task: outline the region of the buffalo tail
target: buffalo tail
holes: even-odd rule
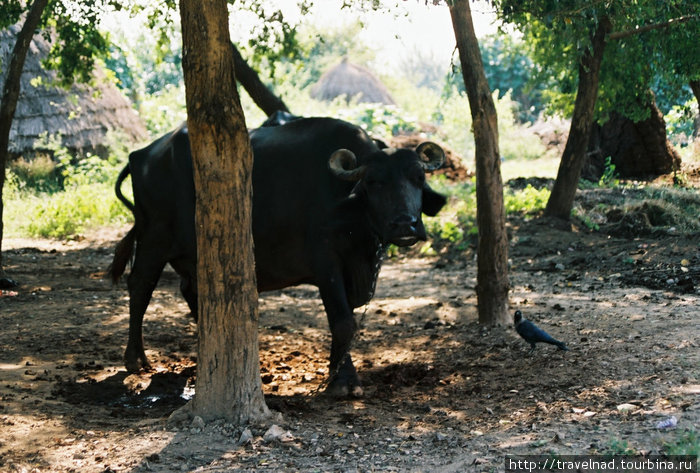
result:
[[[126,270],[126,266],[132,257],[134,247],[136,232],[133,226],[123,239],[117,244],[113,261],[107,270],[107,274],[110,278],[115,285]]]
[[[121,186],[123,182],[130,173],[130,168],[128,163],[118,176],[115,186],[115,193],[117,197],[130,211],[134,212],[134,204],[127,199],[121,192]]]

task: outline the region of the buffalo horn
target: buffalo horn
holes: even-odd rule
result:
[[[421,165],[425,171],[431,171],[439,168],[443,165],[445,158],[445,154],[440,146],[433,142],[428,141],[417,145],[416,152],[421,159]]]
[[[341,179],[349,181],[357,181],[361,179],[367,167],[363,166],[357,167],[357,162],[355,154],[351,151],[346,149],[339,149],[332,154],[329,160],[329,167],[332,173]]]

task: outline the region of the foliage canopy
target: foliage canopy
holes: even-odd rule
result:
[[[76,80],[84,82],[90,82],[96,59],[107,57],[109,50],[109,40],[100,29],[100,20],[107,12],[122,8],[119,0],[92,0],[84,2],[73,0],[50,0],[43,13],[39,29],[53,45],[45,65],[58,71],[61,83],[66,86],[71,85]],[[32,3],[18,0],[9,0],[0,4],[0,28],[5,28],[19,22]]]
[[[591,40],[598,23],[604,18],[609,19],[613,26],[613,32],[608,36],[600,80],[600,88],[596,111],[597,118],[603,122],[609,112],[615,110],[637,121],[648,116],[648,105],[652,99],[649,89],[656,84],[668,84],[663,90],[665,101],[679,103],[687,94],[687,83],[700,77],[700,47],[696,39],[700,34],[700,3],[692,0],[675,0],[660,2],[653,0],[624,0],[613,2],[582,0],[496,0],[495,4],[503,20],[516,26],[524,35],[525,41],[531,45],[534,60],[542,67],[537,74],[541,82],[553,77],[557,86],[545,92],[554,109],[571,115],[577,85],[577,66],[583,54],[591,48]]]

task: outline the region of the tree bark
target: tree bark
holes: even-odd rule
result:
[[[497,114],[485,74],[476,36],[474,32],[469,0],[453,0],[449,5],[466,89],[471,111],[476,152],[477,219],[478,229],[478,257],[477,290],[479,322],[486,325],[507,324],[512,321],[508,314],[508,296],[509,286],[507,266],[508,252],[508,243],[505,225],[505,217],[498,137]]]
[[[681,158],[668,140],[666,130],[666,125],[663,115],[653,100],[646,104],[650,112],[649,118],[636,122],[616,112],[612,112],[608,121],[603,125],[594,124],[591,133],[586,162],[582,171],[582,177],[597,183],[605,169],[605,161],[608,156],[614,165],[616,174],[623,178],[633,178],[646,179],[678,170],[681,164]]]
[[[238,81],[243,87],[254,102],[268,117],[277,111],[281,111],[290,112],[286,105],[281,99],[271,92],[269,88],[263,84],[255,70],[250,67],[244,59],[235,45],[231,42],[231,47],[233,52],[235,76]]]
[[[594,118],[594,113],[598,90],[600,69],[603,57],[606,40],[606,36],[613,26],[607,17],[602,17],[592,40],[592,49],[585,52],[582,57],[579,66],[579,82],[569,135],[562,157],[555,182],[545,210],[545,215],[566,220],[570,218],[573,203],[585,158]]]
[[[700,80],[691,80],[689,83],[690,86],[694,96],[700,108]]]
[[[180,8],[183,38],[183,66],[196,195],[197,277],[199,295],[198,346],[198,361],[196,393],[188,408],[190,413],[206,419],[221,418],[240,424],[270,415],[264,400],[259,370],[257,290],[255,276],[252,231],[252,173],[253,155],[236,86],[229,32],[227,4],[225,0],[202,2],[195,0],[180,0]]]
[[[694,136],[700,136],[700,80],[691,80],[689,83],[690,86],[697,103],[698,103],[698,114],[695,119],[694,124]]]
[[[7,276],[4,270],[2,252],[2,242],[4,230],[3,218],[4,206],[2,198],[6,175],[5,171],[9,154],[9,138],[11,127],[20,93],[21,83],[21,76],[28,50],[35,32],[39,24],[48,0],[35,0],[18,35],[12,52],[7,74],[4,85],[0,107],[0,288],[4,288],[16,286],[15,282]]]

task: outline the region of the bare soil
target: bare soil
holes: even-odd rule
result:
[[[399,256],[385,261],[374,300],[357,314],[363,326],[352,352],[366,390],[362,399],[336,401],[319,392],[327,375],[330,335],[316,288],[303,286],[262,295],[260,302],[261,369],[267,405],[281,415],[248,427],[253,438],[241,444],[242,427],[221,422],[168,425],[168,416],[192,396],[196,373],[196,328],[178,291],[178,279],[172,271],[165,272],[145,319],[145,344],[156,371],[129,376],[121,365],[128,325],[128,298],[124,284],[114,287],[102,278],[117,240],[128,228],[105,229],[78,241],[9,240],[4,243],[7,272],[22,284],[15,292],[2,292],[0,306],[0,472],[14,472],[435,471],[502,471],[505,454],[634,452],[659,454],[685,430],[700,426],[700,327],[697,308],[700,300],[700,240],[658,230],[639,237],[610,237],[605,230],[568,229],[547,221],[511,220],[511,305],[571,347],[567,353],[545,344],[529,355],[529,346],[509,327],[488,330],[477,323],[474,248],[459,253],[445,252],[437,257]],[[658,430],[657,423],[673,415],[679,420],[676,429]],[[286,434],[269,442],[262,437],[274,423]]]

